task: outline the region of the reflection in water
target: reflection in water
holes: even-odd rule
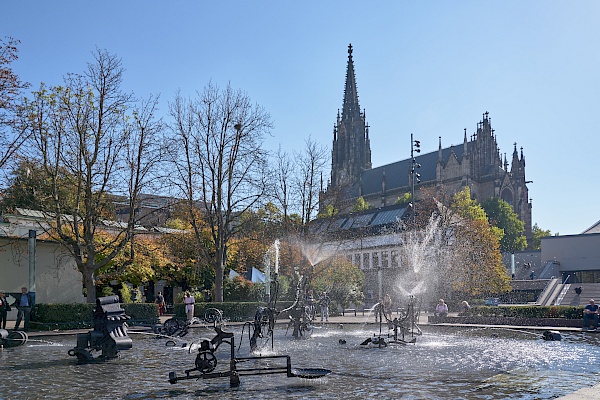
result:
[[[334,372],[324,379],[306,380],[279,375],[265,376],[242,376],[240,388],[230,388],[228,378],[194,381],[183,381],[174,385],[168,384],[168,372],[180,372],[193,366],[195,353],[190,354],[185,347],[165,347],[165,342],[146,335],[133,335],[134,345],[130,351],[122,352],[119,359],[100,364],[78,365],[67,355],[67,349],[73,346],[75,336],[51,338],[51,343],[34,343],[0,352],[3,380],[0,390],[0,398],[61,399],[154,399],[163,398],[176,399],[201,398],[235,399],[245,397],[256,399],[289,398],[338,399],[370,399],[393,398],[428,399],[551,399],[594,384],[589,378],[600,371],[600,339],[593,335],[565,334],[560,342],[542,341],[541,334],[515,330],[424,327],[424,333],[415,344],[390,346],[386,348],[367,348],[357,345],[375,332],[347,326],[343,329],[318,329],[308,340],[297,340],[285,335],[285,329],[275,330],[275,354],[290,354],[293,368],[328,368]],[[186,338],[189,343],[201,337],[212,337],[214,331],[195,328]],[[228,352],[218,350],[218,369],[227,367]],[[236,334],[236,343],[239,339],[238,328],[230,327]],[[242,346],[240,356],[248,355]],[[342,338],[347,344],[339,344]]]

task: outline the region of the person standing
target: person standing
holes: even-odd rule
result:
[[[0,329],[6,329],[7,317],[7,312],[12,310],[5,296],[5,292],[0,290]]]
[[[185,293],[184,299],[185,309],[188,322],[189,321],[191,321],[194,316],[194,308],[195,300],[193,296],[192,297],[189,291]]]
[[[326,292],[322,292],[322,294],[320,298],[319,299],[319,303],[321,311],[321,320],[322,322],[325,317],[325,321],[328,322],[329,314],[329,305],[331,301],[329,297]]]
[[[389,294],[385,294],[383,302],[384,312],[385,317],[389,320],[391,321],[392,319],[392,302],[391,298]]]
[[[164,297],[160,291],[157,294],[155,301],[155,302],[158,306],[159,312],[159,316],[161,316],[164,314],[164,310],[166,305],[164,298]]]
[[[13,305],[17,307],[18,312],[14,330],[18,330],[22,319],[24,322],[24,330],[26,333],[29,329],[29,325],[31,312],[34,304],[33,299],[31,295],[28,291],[26,287],[21,287],[21,295],[16,297],[17,298]]]

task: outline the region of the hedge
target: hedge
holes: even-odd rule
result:
[[[473,306],[467,315],[474,316],[482,316],[486,317],[490,316],[503,317],[532,318],[553,318],[582,319],[584,306],[573,307],[575,306]]]
[[[71,329],[83,329],[92,327],[93,311],[95,307],[95,303],[54,304],[47,304],[41,303],[34,306],[31,319],[31,326],[36,329],[43,330],[51,330],[58,329],[62,330]],[[127,315],[131,317],[127,322],[129,326],[139,324],[154,324],[159,322],[158,313],[158,305],[151,303],[128,303],[121,305]]]
[[[206,309],[211,308],[215,308],[221,310],[225,319],[234,322],[239,322],[253,320],[258,306],[260,305],[255,302],[224,302],[220,303],[208,302],[196,302],[194,309],[194,316],[203,319]],[[184,318],[186,317],[184,304],[179,303],[174,305],[175,318]],[[276,309],[280,311],[292,305],[293,301],[278,301],[276,307]],[[288,318],[288,313],[283,314],[279,314],[278,319]]]

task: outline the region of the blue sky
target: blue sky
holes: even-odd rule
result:
[[[280,144],[285,151],[300,150],[309,137],[330,149],[336,113],[342,104],[348,44],[352,42],[360,104],[365,110],[370,127],[373,167],[409,157],[411,133],[421,141],[424,152],[436,151],[440,135],[444,147],[462,142],[464,127],[471,136],[485,111],[489,111],[501,151],[511,157],[514,142],[524,150],[534,223],[555,233],[576,235],[600,219],[598,173],[600,169],[598,124],[600,53],[600,1],[352,1],[124,1],[108,0],[100,2],[4,0],[0,6],[0,35],[20,39],[20,58],[13,67],[18,75],[37,89],[40,83],[60,84],[65,73],[83,71],[96,46],[120,56],[126,69],[124,88],[140,97],[160,93],[162,114],[178,89],[186,96],[202,90],[209,81],[241,89],[271,114],[275,127],[265,145],[274,151]]]

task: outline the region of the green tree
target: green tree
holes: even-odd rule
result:
[[[541,248],[541,238],[544,237],[552,236],[551,231],[549,230],[543,230],[539,227],[537,223],[536,222],[532,228],[532,241],[530,245],[531,249],[536,250],[540,250]]]
[[[354,205],[352,209],[352,212],[358,212],[370,209],[372,206],[361,196],[356,199],[356,200]]]
[[[455,255],[448,275],[453,290],[467,297],[504,293],[510,290],[510,277],[507,270],[503,264],[498,241],[486,220],[465,220],[454,228],[456,239],[453,251]]]
[[[395,204],[403,204],[410,203],[412,200],[412,194],[410,193],[404,193],[403,195],[398,197],[394,203]]]
[[[526,238],[523,234],[524,230],[524,225],[523,221],[519,220],[518,216],[507,202],[499,198],[495,197],[486,200],[481,204],[486,213],[490,224],[503,230],[504,234],[500,242],[500,252],[507,252],[524,250],[527,246]]]
[[[29,149],[41,163],[45,175],[51,184],[52,200],[41,209],[49,216],[48,225],[40,226],[51,239],[60,243],[71,253],[83,278],[87,293],[87,301],[93,303],[96,298],[95,273],[108,265],[129,246],[130,262],[135,260],[134,238],[138,215],[130,211],[127,222],[107,224],[107,220],[115,214],[110,196],[118,193],[128,199],[129,210],[138,209],[141,191],[155,181],[153,173],[161,159],[158,145],[164,142],[158,137],[161,130],[160,122],[155,119],[156,99],[136,104],[131,94],[123,92],[121,87],[124,70],[120,59],[106,51],[96,50],[94,62],[89,63],[86,73],[66,75],[64,86],[47,87],[43,85],[26,104],[30,136]],[[108,231],[103,240],[98,240],[98,236]]]
[[[364,299],[363,288],[365,277],[362,271],[344,257],[333,257],[322,262],[314,266],[312,276],[310,282],[316,293],[327,292],[332,301],[346,308],[349,303],[361,303]]]
[[[466,185],[463,189],[452,196],[451,207],[457,214],[463,218],[474,221],[479,220],[487,220],[487,216],[483,207],[475,200],[471,199],[470,188]]]

